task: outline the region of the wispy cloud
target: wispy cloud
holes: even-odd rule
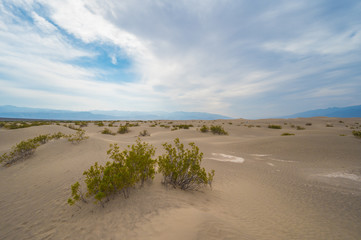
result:
[[[136,1],[132,0],[116,1],[63,1],[26,0],[20,1],[4,1],[0,6],[0,82],[3,86],[0,99],[2,103],[24,102],[18,105],[41,107],[47,102],[47,107],[74,109],[166,110],[201,111],[219,113],[237,117],[265,117],[283,115],[316,107],[342,106],[355,104],[361,90],[360,80],[361,22],[359,16],[361,5],[358,1],[348,1],[341,4],[325,1],[311,1],[293,2],[280,0],[269,3],[238,1]]]

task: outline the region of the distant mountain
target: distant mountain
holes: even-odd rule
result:
[[[321,116],[328,117],[335,117],[346,118],[357,117],[361,117],[361,105],[356,105],[358,106],[353,106],[338,108],[336,107],[324,109],[320,109],[303,112],[294,114],[287,116],[281,117],[284,118],[294,118],[301,117],[305,118],[310,117],[317,117]]]
[[[116,111],[118,110],[110,111],[95,110],[93,111],[78,111],[60,110],[36,108],[17,107],[15,106],[8,105],[4,106],[0,106],[0,118],[11,118],[34,119],[61,120],[162,120],[205,120],[226,119],[230,119],[229,117],[221,115],[208,113],[198,112],[148,112],[126,111]]]

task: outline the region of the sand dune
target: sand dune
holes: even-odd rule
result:
[[[173,131],[169,128],[153,127],[147,122],[131,128],[129,133],[115,136],[100,134],[104,128],[91,124],[85,129],[89,139],[75,146],[63,139],[50,142],[39,147],[32,157],[8,167],[0,167],[0,239],[361,239],[361,140],[352,136],[350,127],[358,128],[361,118],[340,119],[334,118],[310,118],[305,119],[288,119],[193,121],[173,121],[173,124],[194,124],[193,128]],[[153,182],[132,191],[128,200],[119,195],[105,204],[105,208],[94,204],[80,204],[81,208],[67,205],[66,201],[70,194],[70,185],[77,181],[83,181],[82,172],[96,161],[103,163],[107,162],[106,152],[110,143],[116,143],[123,148],[135,142],[140,131],[146,129],[151,135],[141,139],[157,147],[157,155],[164,153],[161,144],[179,137],[183,143],[195,142],[204,154],[203,165],[207,170],[215,169],[216,173],[212,189],[190,192],[164,187],[161,183],[161,176],[157,175]],[[12,130],[0,129],[0,154],[6,152],[17,142],[46,133],[62,132],[69,134],[75,131],[62,126],[51,125]],[[209,126],[213,124],[222,125],[229,135],[221,136],[196,131],[204,124]],[[282,129],[269,129],[268,124],[282,125]],[[294,136],[280,136],[285,132],[294,133]],[[303,126],[305,130],[296,130],[296,126]],[[107,127],[116,132],[117,127]],[[158,121],[163,125],[170,121]]]

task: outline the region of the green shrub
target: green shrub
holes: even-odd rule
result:
[[[97,122],[94,124],[100,127],[103,127],[104,125],[104,123],[102,122]]]
[[[206,173],[205,169],[200,166],[202,160],[203,154],[199,152],[199,148],[193,143],[188,144],[192,149],[185,149],[183,143],[182,145],[177,137],[174,141],[175,147],[170,144],[165,143],[163,146],[167,152],[158,158],[159,171],[163,176],[163,183],[167,185],[167,184],[171,184],[174,188],[178,187],[184,190],[195,190],[203,186],[211,185],[214,175],[214,170],[211,171],[211,173]]]
[[[85,203],[87,203],[87,202],[83,194],[80,190],[79,188],[80,186],[79,182],[77,182],[71,186],[71,192],[72,190],[71,198],[68,199],[68,203],[69,205],[73,205],[77,202],[75,201],[81,200]]]
[[[106,128],[102,131],[101,132],[102,134],[115,135],[117,134],[115,133],[114,133],[110,130],[107,128]]]
[[[360,138],[361,138],[361,131],[357,131],[356,130],[352,131],[352,133],[355,137]]]
[[[140,132],[139,135],[140,136],[150,136],[149,132],[146,130],[144,130]]]
[[[268,125],[268,128],[275,129],[282,129],[282,126],[278,125]]]
[[[296,134],[290,133],[289,133],[285,132],[287,133],[282,133],[281,136],[289,136],[294,135]]]
[[[123,193],[124,197],[128,198],[130,189],[140,182],[142,186],[149,179],[153,179],[155,174],[155,166],[156,160],[152,158],[155,154],[155,150],[153,146],[141,141],[139,138],[133,146],[128,146],[128,149],[121,152],[119,147],[117,144],[111,145],[107,153],[112,162],[108,161],[105,166],[99,165],[97,162],[86,171],[84,171],[85,181],[87,188],[86,197],[94,197],[96,203],[100,203],[104,208],[104,199],[109,200],[109,196],[118,193]],[[72,187],[72,198],[68,199],[68,204],[72,205],[82,197],[78,194],[79,184],[75,183]]]
[[[77,144],[84,140],[88,139],[89,137],[85,135],[85,131],[81,129],[79,131],[78,129],[76,133],[71,135],[67,135],[66,137],[68,141],[74,144]]]
[[[178,125],[173,125],[173,128],[184,129],[189,129],[190,127],[194,127],[194,126],[190,124],[191,125],[184,124],[180,124]]]
[[[228,134],[224,129],[222,126],[218,125],[214,126],[213,124],[210,128],[210,129],[213,134],[224,135],[228,135]]]
[[[299,130],[304,130],[306,128],[299,126],[297,126],[296,129]]]
[[[201,132],[205,133],[209,131],[209,128],[205,125],[203,125],[200,129]]]
[[[116,131],[120,134],[124,134],[129,132],[128,126],[126,125],[124,126],[119,126],[118,131]]]
[[[331,124],[326,124],[326,127],[333,127],[333,125]]]
[[[31,156],[35,151],[35,150],[40,144],[41,143],[36,143],[33,139],[29,139],[25,141],[22,141],[14,146],[13,148],[12,146],[12,151],[9,153],[4,153],[0,158],[0,162],[5,162],[5,165],[10,165],[18,161],[18,160],[22,160],[27,158]]]

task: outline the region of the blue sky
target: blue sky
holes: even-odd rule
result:
[[[0,105],[76,110],[179,111],[196,111],[222,114],[233,117],[262,118],[281,116],[312,109],[361,105],[361,1],[320,1],[314,0],[292,1],[276,0],[272,1],[212,0],[197,1],[193,0],[166,1],[134,0],[111,1],[89,0],[14,0],[0,0]]]

